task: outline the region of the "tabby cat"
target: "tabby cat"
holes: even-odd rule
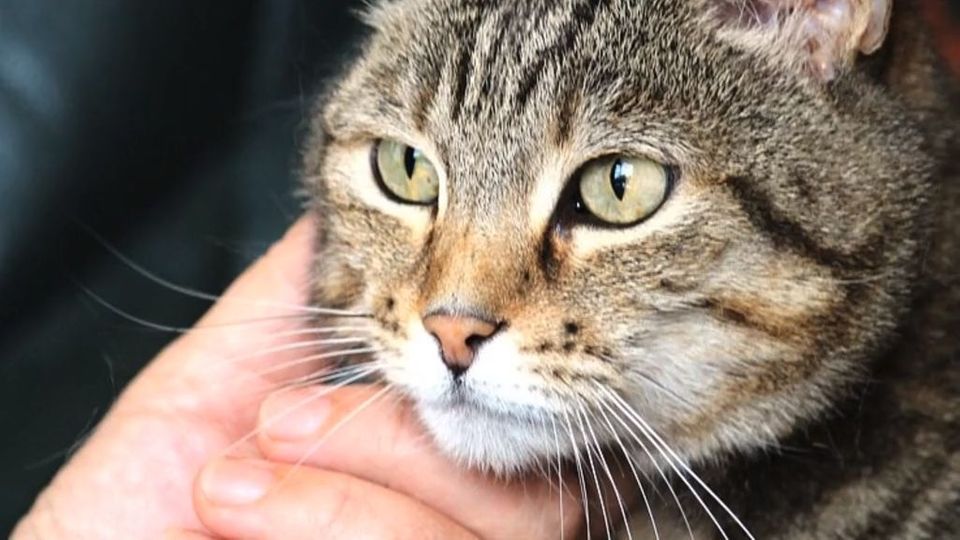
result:
[[[365,16],[372,30],[361,55],[317,108],[304,167],[305,182],[319,220],[314,299],[317,305],[366,312],[383,379],[412,401],[437,446],[464,465],[509,475],[566,464],[573,472],[563,489],[582,490],[594,517],[584,534],[661,538],[960,538],[960,271],[960,178],[956,164],[957,92],[941,65],[913,4],[880,0],[397,0],[379,2]]]

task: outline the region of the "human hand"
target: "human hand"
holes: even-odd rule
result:
[[[295,329],[310,315],[305,309],[313,225],[304,218],[274,247],[237,280],[196,327],[166,348],[127,388],[88,440],[59,472],[15,530],[13,538],[129,539],[159,538],[167,527],[201,527],[190,502],[193,480],[203,463],[230,446],[237,455],[255,455],[255,445],[250,440],[236,444],[255,426],[259,404],[271,390],[317,366],[305,364],[282,370],[274,369],[304,355],[302,350],[274,351],[296,341]]]
[[[497,480],[456,465],[435,450],[406,403],[383,398],[390,391],[376,386],[346,387],[330,394],[323,387],[279,392],[265,402],[260,412],[259,449],[268,460],[215,460],[202,472],[195,494],[196,509],[204,524],[219,537],[264,540],[322,538],[441,538],[540,539],[573,538],[583,522],[580,502],[567,489],[561,502],[558,477]],[[170,536],[181,540],[204,537],[184,533]],[[217,488],[232,487],[227,493]]]
[[[349,388],[309,402],[295,416],[288,403],[318,389],[281,390],[258,411],[263,397],[284,384],[317,371],[320,362],[304,362],[303,331],[311,312],[305,309],[313,225],[302,219],[275,247],[240,278],[195,328],[166,349],[129,387],[91,437],[54,479],[19,525],[12,538],[130,539],[201,534],[172,532],[208,529],[226,538],[309,538],[322,531],[326,538],[368,536],[513,537],[515,531],[535,531],[534,537],[557,537],[560,502],[544,480],[507,484],[459,469],[434,451],[404,404],[375,402],[366,413],[353,417],[359,399],[368,399],[373,388]],[[242,506],[218,504],[207,492],[215,478],[242,488],[242,474],[258,469],[274,485],[261,500]],[[325,427],[300,432],[300,437],[278,436],[281,425],[321,419],[320,409],[327,410]],[[576,527],[579,503],[567,497],[564,526]],[[214,460],[196,484],[196,510],[190,505],[195,475],[208,460]],[[245,438],[255,430],[259,416],[262,432],[256,441]],[[276,462],[256,460],[259,451]],[[284,409],[291,417],[274,423]],[[219,458],[228,447],[233,458]]]

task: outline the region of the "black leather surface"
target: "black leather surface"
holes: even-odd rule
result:
[[[132,2],[117,0],[0,0],[0,538],[28,507],[35,494],[108,407],[125,382],[171,338],[115,317],[85,294],[85,287],[132,313],[153,321],[187,327],[207,305],[157,286],[108,253],[83,227],[89,227],[143,266],[175,282],[216,293],[297,216],[297,204],[291,196],[304,108],[326,73],[339,68],[359,26],[346,11],[356,3],[333,0],[253,0]]]

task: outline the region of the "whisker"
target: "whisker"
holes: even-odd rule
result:
[[[678,477],[688,489],[697,501],[705,511],[711,521],[725,540],[729,540],[728,536],[708,506],[703,500],[698,492],[689,481],[684,473],[680,470],[669,456],[659,444],[653,439],[646,432],[637,422],[634,417],[636,413],[617,401],[612,403],[617,406],[632,423],[639,428],[644,437],[650,442]],[[627,430],[641,446],[645,446],[632,430]],[[648,453],[655,464],[656,460]]]
[[[621,397],[607,388],[601,387],[601,391],[605,392],[634,425],[638,427],[647,439],[653,444],[703,508],[718,531],[724,539],[729,540],[728,536],[713,513],[687,478],[685,474],[676,465],[693,474],[683,462],[655,433],[651,432],[648,425]],[[749,538],[753,539],[749,532],[745,531]],[[734,517],[735,520],[740,521]]]
[[[251,359],[258,358],[269,355],[292,351],[303,349],[316,348],[323,346],[340,345],[363,344],[368,341],[364,338],[348,337],[350,338],[335,338],[320,340],[301,341],[268,348],[252,353],[220,359],[212,363],[212,366],[217,367],[227,364],[237,363],[238,364]]]
[[[127,321],[157,332],[182,335],[203,331],[212,331],[248,325],[259,324],[282,321],[307,322],[317,320],[313,314],[289,314],[259,317],[220,323],[206,324],[197,324],[191,327],[185,327],[165,324],[152,321],[142,318],[122,309],[103,298],[81,284],[77,284],[90,299],[113,314]],[[370,328],[358,326],[334,326],[332,327],[304,328],[272,334],[272,337],[280,337],[302,335],[314,333],[319,334],[327,332],[332,333],[340,331],[363,332],[370,332]]]
[[[634,370],[630,372],[651,386],[654,390],[658,391],[683,404],[690,408],[694,408],[693,403],[688,399],[650,375],[639,370]]]
[[[529,473],[533,476],[549,482],[553,478],[552,474],[553,466],[549,463],[543,463],[538,460],[530,465]],[[527,479],[524,477],[520,477],[521,485],[526,491],[526,483]]]
[[[633,540],[629,519],[623,499],[603,452],[595,431],[591,423],[587,419],[586,425],[597,453],[598,459],[604,472],[611,484],[624,524],[628,540]],[[583,414],[587,414],[582,403],[580,407]]]
[[[95,302],[120,318],[152,330],[167,333],[185,334],[200,329],[212,329],[245,324],[250,324],[280,320],[309,320],[315,317],[309,314],[294,314],[256,318],[228,323],[188,327],[183,327],[159,323],[147,320],[132,314],[116,306],[80,283],[76,283],[76,286]]]
[[[322,391],[307,397],[298,401],[261,425],[251,431],[224,449],[221,453],[222,456],[227,455],[241,445],[256,436],[260,434],[263,430],[273,426],[283,417],[305,406],[314,400],[319,399],[329,394],[354,382],[362,379],[371,373],[362,372],[333,386],[325,387]],[[369,371],[372,372],[376,371],[374,368]]]
[[[592,534],[592,528],[589,509],[585,475],[581,460],[580,451],[577,445],[572,425],[566,408],[561,409],[564,416],[564,421],[573,451],[575,464],[579,482],[584,513],[585,524],[587,536],[587,540],[591,540]]]
[[[635,414],[638,421],[644,425],[649,432],[673,457],[676,461],[707,493],[716,503],[720,505],[723,509],[734,521],[750,540],[755,540],[753,536],[748,529],[730,508],[713,491],[676,453],[673,449],[669,447],[658,433],[643,420],[640,416]],[[622,397],[614,395],[622,401]]]
[[[383,349],[363,348],[314,355],[286,363],[278,367],[273,367],[266,371],[253,374],[260,376],[310,362],[322,360],[338,356],[349,357],[377,353]],[[319,370],[319,371],[291,379],[280,384],[285,388],[297,384],[303,383],[314,384],[327,381],[327,371]],[[333,379],[354,369],[369,368],[375,367],[380,370],[384,363],[377,361],[371,361],[335,369],[329,373]],[[317,377],[322,375],[323,381]]]
[[[184,327],[179,329],[182,333],[186,333],[194,331],[215,330],[253,324],[260,324],[269,322],[286,321],[311,321],[316,320],[315,316],[308,314],[284,314],[280,315],[256,317],[245,319],[240,319],[233,321],[219,323],[205,324],[198,324],[191,327]]]
[[[691,539],[694,539],[692,528],[681,503],[676,493],[665,472],[643,442],[637,436],[630,427],[620,416],[616,410],[612,409],[603,397],[599,395],[598,403],[607,410],[627,432],[630,436],[646,455],[655,468],[667,487],[680,512],[683,521]],[[648,505],[648,510],[651,514],[651,519],[653,519],[652,510],[645,498]],[[654,524],[654,530],[656,533],[656,527]]]
[[[306,453],[292,466],[287,474],[288,475],[301,466],[333,436],[337,432],[375,402],[392,390],[393,385],[388,384],[368,398],[340,420],[312,445],[308,449]],[[281,485],[288,476],[280,480]]]
[[[625,457],[629,469],[641,494],[641,496],[650,519],[655,538],[655,540],[660,540],[659,532],[651,505],[645,489],[637,471],[634,461],[612,423],[607,413],[603,408],[601,402],[601,406],[598,410],[607,428]],[[628,527],[628,535],[630,533]]]
[[[579,430],[582,436],[586,452],[586,456],[597,492],[605,530],[608,540],[611,538],[611,528],[607,509],[605,499],[595,464],[593,458],[593,450],[588,440],[586,432],[584,428],[584,421],[579,411],[574,411],[578,413],[576,417]]]
[[[556,452],[557,464],[557,480],[559,500],[560,522],[560,540],[564,540],[565,531],[564,520],[564,505],[563,500],[565,495],[564,488],[562,461],[562,453],[560,449],[559,438],[555,415],[549,415],[553,431]]]
[[[303,328],[270,334],[270,338],[277,338],[292,337],[308,335],[321,335],[341,333],[351,332],[372,333],[372,329],[368,327],[358,326],[331,326],[325,327]]]
[[[160,286],[193,298],[215,302],[220,301],[222,297],[177,284],[162,277],[148,270],[122,253],[94,230],[84,224],[78,224],[101,245],[108,252],[144,278]],[[349,316],[357,316],[358,312],[289,304],[256,300],[230,299],[232,301],[242,302],[247,305],[256,305],[266,307],[277,307],[297,310],[308,313],[326,315]]]
[[[359,379],[352,381],[345,386],[357,384],[364,384],[369,377],[376,377],[379,373],[381,366],[370,366],[370,370],[363,372],[358,371],[347,373],[338,374],[330,377],[324,377],[313,379],[305,380],[290,384],[286,384],[273,391],[276,393],[284,393],[302,389],[328,385],[332,383],[341,387],[342,377],[347,376],[359,375]]]
[[[314,384],[320,384],[346,374],[356,371],[364,370],[382,366],[382,362],[378,361],[360,361],[342,365],[333,365],[321,367],[311,373],[285,381],[281,384],[285,387],[302,382],[314,382]],[[366,354],[371,350],[365,349],[356,349],[338,352],[345,356],[349,356],[353,354]],[[302,363],[307,360],[325,359],[309,357],[311,358],[299,359],[290,362],[290,364]],[[290,367],[287,365],[283,365],[280,369]],[[333,353],[324,353],[325,357],[326,356]]]
[[[310,388],[338,389],[356,384],[364,384],[363,379],[375,374],[383,367],[380,361],[371,361],[329,370],[323,370],[312,373],[308,376],[300,377],[279,384],[277,388],[271,391],[275,394],[283,394],[301,389]]]

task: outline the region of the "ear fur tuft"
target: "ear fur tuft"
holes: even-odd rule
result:
[[[765,55],[778,64],[802,70],[823,82],[831,80],[852,64],[858,54],[871,54],[880,48],[887,34],[892,8],[892,0],[701,0],[706,3],[707,12],[723,38],[744,49]]]

